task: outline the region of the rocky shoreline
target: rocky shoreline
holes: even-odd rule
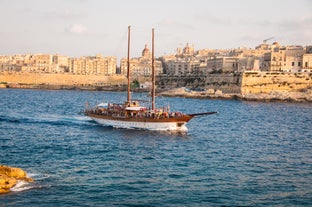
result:
[[[157,96],[177,97],[207,99],[235,100],[251,101],[268,102],[277,102],[275,101],[284,102],[303,102],[312,103],[312,88],[309,88],[296,91],[275,91],[273,90],[269,93],[250,93],[246,94],[236,93],[224,93],[220,90],[216,90],[210,89],[202,91],[197,91],[189,90],[184,87],[167,90],[157,90]],[[126,91],[126,86],[105,86],[81,85],[77,85],[73,86],[63,85],[41,84],[40,85],[30,84],[0,84],[0,88],[31,89],[56,90],[75,90],[98,91]],[[149,92],[149,89],[138,89],[131,90],[134,92]]]
[[[312,88],[299,91],[294,92],[282,91],[272,91],[269,93],[246,94],[232,93],[222,93],[222,91],[218,90],[215,91],[210,89],[205,91],[194,91],[188,90],[184,88],[177,88],[179,89],[174,89],[166,91],[159,93],[160,96],[175,97],[195,98],[206,99],[214,99],[237,100],[249,101],[270,102],[277,102],[275,101],[284,102],[297,102],[312,103]]]
[[[18,182],[19,181],[33,182],[34,181],[32,178],[28,177],[26,172],[19,168],[12,167],[3,165],[0,165],[0,194],[5,193],[7,193],[11,191],[10,189],[14,187]]]

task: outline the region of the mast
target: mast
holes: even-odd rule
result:
[[[131,98],[130,90],[131,88],[130,81],[130,26],[128,26],[128,44],[127,59],[127,102],[131,103],[130,102]]]
[[[155,70],[154,61],[155,63],[154,56],[154,27],[152,30],[152,93],[151,91],[152,95],[151,93],[152,97],[152,110],[156,109],[155,108]]]

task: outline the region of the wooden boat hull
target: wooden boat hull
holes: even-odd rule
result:
[[[110,126],[118,128],[141,129],[145,130],[162,131],[176,131],[185,132],[188,130],[186,126],[186,123],[194,117],[189,115],[180,116],[182,117],[156,118],[150,118],[128,117],[115,117],[99,114],[88,113],[87,116],[88,116],[95,121],[100,124],[106,126]]]

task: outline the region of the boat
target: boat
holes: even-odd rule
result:
[[[128,44],[127,67],[127,100],[123,103],[102,103],[90,108],[88,106],[85,111],[85,115],[89,117],[99,124],[106,126],[111,126],[117,128],[140,129],[158,131],[173,131],[184,132],[188,131],[186,125],[190,120],[196,116],[214,114],[218,112],[208,112],[193,114],[185,114],[181,112],[171,112],[169,107],[157,108],[155,106],[155,69],[154,62],[155,64],[154,55],[154,29],[152,29],[152,74],[151,107],[141,106],[140,101],[136,100],[131,100],[130,83],[130,25],[128,28]]]

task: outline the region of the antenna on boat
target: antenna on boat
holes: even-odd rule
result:
[[[152,93],[151,91],[152,95],[151,93],[152,97],[152,110],[156,109],[155,108],[155,70],[154,61],[155,63],[154,58],[154,27],[152,30]]]
[[[127,89],[127,101],[129,104],[131,99],[130,90],[131,87],[130,82],[130,26],[128,26],[128,44],[127,59],[127,82],[128,80],[127,84],[128,88]]]

